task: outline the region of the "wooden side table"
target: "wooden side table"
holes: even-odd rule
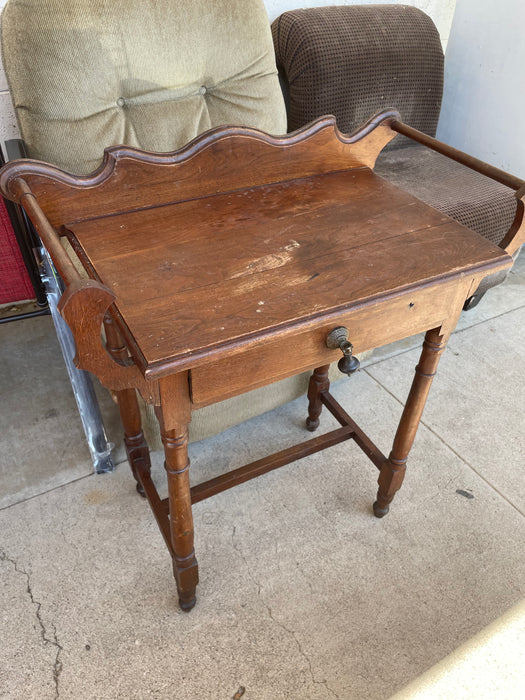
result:
[[[90,177],[75,177],[35,161],[12,163],[1,172],[2,193],[21,203],[33,220],[67,286],[59,306],[76,339],[79,366],[90,371],[117,394],[130,464],[140,491],[148,498],[171,555],[182,610],[193,608],[198,575],[193,542],[192,504],[268,471],[348,439],[353,439],[379,470],[379,487],[373,513],[383,518],[403,480],[407,459],[439,359],[469,294],[486,274],[510,267],[512,260],[503,250],[375,175],[372,169],[379,150],[401,129],[395,112],[378,115],[349,138],[338,133],[333,118],[325,118],[288,137],[275,138],[253,130],[233,127],[212,130],[175,154],[157,155],[123,147],[108,149],[103,167]],[[308,430],[316,430],[323,405],[339,421],[340,428],[190,488],[187,430],[193,410],[309,369],[314,369],[308,392]],[[355,369],[354,354],[427,330],[414,381],[388,458],[384,456],[329,393],[328,366],[336,359],[348,374]],[[141,430],[136,391],[156,407],[164,446],[169,498],[161,500],[151,479],[148,449]],[[82,280],[59,242],[55,229],[69,238],[90,278]],[[523,237],[522,222],[517,220],[513,237]],[[101,343],[101,323],[105,323],[107,346]]]

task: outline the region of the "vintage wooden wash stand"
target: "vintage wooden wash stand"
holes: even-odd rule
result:
[[[59,305],[76,341],[78,366],[94,373],[118,398],[131,470],[152,508],[171,555],[181,608],[188,611],[194,606],[198,572],[193,543],[192,504],[242,482],[347,439],[353,439],[379,470],[375,515],[382,518],[403,480],[405,466],[437,364],[467,298],[485,275],[511,266],[510,254],[523,242],[523,182],[472,159],[467,164],[519,190],[517,220],[500,248],[375,175],[372,170],[378,153],[397,130],[463,161],[469,158],[403,125],[396,112],[382,112],[352,136],[342,136],[329,116],[290,136],[275,138],[251,129],[232,127],[211,130],[177,153],[158,155],[120,146],[106,150],[103,166],[92,176],[78,178],[36,161],[16,161],[3,168],[0,183],[3,194],[25,207],[67,287]],[[324,405],[342,426],[326,434],[190,488],[187,432],[192,410],[313,368],[308,395],[308,430],[316,429]],[[421,357],[389,457],[384,456],[329,393],[328,365],[341,357],[344,372],[353,370],[352,346],[357,353],[427,330]],[[161,501],[150,475],[149,453],[141,428],[136,390],[156,409],[164,445],[169,498]],[[56,232],[69,238],[91,279],[82,279],[61,244]],[[101,324],[105,324],[106,346],[101,339]]]

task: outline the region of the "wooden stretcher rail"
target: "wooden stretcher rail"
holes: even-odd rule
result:
[[[281,451],[273,454],[204,482],[191,487],[191,500],[193,504],[223,491],[303,458],[354,437],[353,429],[349,426],[344,426]]]
[[[312,439],[285,449],[279,452],[196,485],[191,488],[191,500],[193,504],[256,477],[349,439],[353,439],[379,470],[386,461],[386,458],[333,397],[328,391],[323,391],[320,396],[322,402],[341,425],[341,427]],[[144,490],[149,493],[148,489],[152,490],[154,503],[149,499],[159,523],[169,514],[169,499],[164,499],[160,501],[157,493],[153,486],[149,476],[144,474],[139,470],[138,475]]]
[[[342,426],[350,427],[352,431],[352,438],[360,448],[368,457],[379,470],[386,461],[386,457],[368,437],[328,391],[320,392],[320,399],[323,404]]]

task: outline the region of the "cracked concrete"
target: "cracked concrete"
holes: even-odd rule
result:
[[[55,698],[58,698],[60,694],[59,689],[59,680],[62,669],[62,664],[60,658],[61,653],[63,649],[58,640],[56,627],[52,622],[53,634],[51,639],[41,614],[42,603],[35,599],[32,588],[30,574],[24,569],[20,567],[17,561],[7,555],[4,551],[0,550],[0,561],[10,563],[17,574],[24,577],[26,585],[26,592],[34,609],[34,614],[37,620],[40,631],[41,639],[44,645],[50,645],[56,648],[52,670],[52,676],[55,688]]]
[[[317,680],[314,674],[311,660],[304,650],[300,640],[294,630],[288,628],[278,619],[274,615],[271,606],[266,603],[261,593],[262,587],[260,582],[256,580],[251,571],[248,562],[239,545],[236,544],[235,540],[236,526],[233,526],[232,535],[232,545],[235,551],[239,554],[245,565],[249,576],[253,582],[257,587],[257,594],[266,609],[271,620],[293,637],[294,640],[301,655],[307,663],[309,673],[314,684],[324,686],[332,697],[340,698],[329,686],[325,678],[321,681]]]
[[[10,505],[0,512],[0,696],[10,700],[74,700],[157,699],[242,700],[383,700],[459,646],[525,596],[524,439],[521,407],[525,377],[523,296],[518,295],[518,273],[525,279],[525,257],[510,283],[508,299],[498,290],[499,302],[488,311],[475,310],[452,340],[440,366],[408,465],[407,476],[387,518],[378,521],[370,514],[378,474],[354,444],[343,443],[194,506],[196,549],[201,578],[196,608],[188,615],[178,611],[169,557],[148,506],[137,494],[126,464],[111,474],[78,476],[86,466],[75,450],[60,468],[59,487],[48,491],[53,465],[76,429],[72,419],[55,425],[39,424],[40,408],[53,399],[32,400],[12,416],[8,445],[0,453],[11,457],[2,486]],[[418,352],[406,347],[391,348],[359,374],[332,387],[335,395],[384,452],[388,452]],[[190,448],[194,483],[304,438],[305,403],[300,400]],[[44,448],[28,447],[20,429],[23,420],[37,431],[47,431]],[[153,455],[153,477],[165,495],[165,479],[160,452]],[[322,414],[322,429],[333,427],[332,417]],[[15,390],[12,375],[8,376],[8,393]],[[17,374],[25,374],[26,356]]]

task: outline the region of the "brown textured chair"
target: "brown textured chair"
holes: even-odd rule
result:
[[[439,34],[431,19],[417,8],[403,5],[351,5],[313,8],[285,12],[272,23],[272,30],[277,62],[283,81],[288,103],[288,130],[292,131],[324,114],[335,114],[340,129],[346,133],[352,132],[373,113],[386,107],[399,110],[403,122],[431,136],[435,136],[439,117],[443,87],[444,59]],[[516,211],[514,191],[399,134],[379,157],[375,169],[377,173],[497,244],[501,242],[513,222]],[[466,304],[467,308],[475,305],[487,289],[505,280],[504,272],[486,278]]]

